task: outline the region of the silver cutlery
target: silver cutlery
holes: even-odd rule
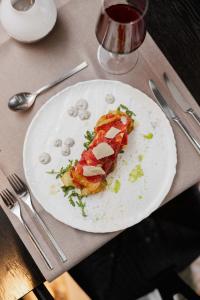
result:
[[[194,147],[198,153],[199,155],[200,153],[200,144],[190,132],[189,130],[179,118],[175,113],[169,106],[164,98],[158,89],[154,81],[153,80],[149,80],[149,84],[150,88],[156,99],[161,108],[166,115],[170,121],[174,121],[180,128]]]
[[[8,102],[8,106],[11,110],[16,111],[25,111],[29,109],[35,102],[37,97],[42,93],[46,91],[60,83],[77,73],[84,69],[88,66],[87,62],[82,62],[82,63],[66,73],[66,74],[63,75],[58,79],[49,84],[46,85],[35,92],[31,93],[27,92],[23,92],[15,95],[10,98]]]
[[[0,193],[0,195],[5,204],[11,211],[19,220],[23,225],[27,231],[31,239],[36,247],[43,258],[48,268],[52,270],[54,268],[51,263],[47,256],[41,247],[35,236],[32,232],[29,226],[26,221],[25,221],[21,212],[21,207],[20,203],[16,197],[7,189]]]
[[[187,101],[182,95],[176,86],[171,80],[165,72],[163,75],[164,80],[172,95],[175,100],[184,112],[187,113],[193,117],[194,119],[198,124],[200,127],[200,117],[194,110]]]
[[[66,256],[60,247],[51,233],[49,229],[41,217],[38,213],[34,206],[34,204],[32,200],[30,192],[27,186],[16,174],[13,174],[7,177],[8,180],[13,189],[20,199],[26,203],[33,213],[34,214],[35,214],[42,227],[46,233],[55,249],[57,252],[62,262],[68,261]]]

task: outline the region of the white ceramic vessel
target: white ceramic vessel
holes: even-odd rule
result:
[[[16,5],[16,0],[1,0],[0,9],[0,18],[2,25],[10,36],[21,42],[34,42],[39,40],[46,36],[53,28],[56,22],[57,16],[57,11],[56,6],[54,0],[34,0],[30,1],[30,5],[24,9],[19,9],[20,5]],[[24,0],[22,3],[26,4]],[[19,2],[23,0],[18,0]]]

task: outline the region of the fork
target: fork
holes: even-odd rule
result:
[[[7,178],[9,182],[13,189],[19,197],[21,199],[26,203],[34,214],[35,214],[39,221],[42,227],[48,236],[51,242],[58,254],[62,262],[68,261],[67,260],[67,258],[64,253],[60,247],[57,243],[49,229],[41,217],[38,213],[34,206],[29,189],[25,183],[21,180],[17,174],[13,174],[7,177]]]
[[[54,267],[52,265],[50,261],[45,253],[41,247],[38,241],[33,233],[30,228],[26,221],[25,221],[21,212],[21,205],[17,198],[7,189],[0,193],[0,195],[2,199],[5,204],[11,211],[19,220],[23,225],[27,231],[29,235],[29,236],[40,253],[49,269],[53,270]]]

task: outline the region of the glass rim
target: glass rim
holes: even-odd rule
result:
[[[106,11],[105,2],[105,0],[103,0],[103,8],[105,13],[111,21],[117,24],[130,25],[131,25],[136,23],[142,19],[143,19],[147,12],[149,7],[149,0],[145,0],[146,4],[145,3],[145,7],[142,13],[137,20],[132,21],[127,23],[128,22],[119,22],[114,20],[110,17]],[[130,6],[132,6],[131,3]],[[127,5],[129,5],[128,3]]]

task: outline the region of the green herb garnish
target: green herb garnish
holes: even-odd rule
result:
[[[73,186],[62,186],[61,188],[64,193],[64,197],[66,197],[70,191],[75,189],[75,187]]]
[[[86,203],[81,200],[85,197],[87,196],[84,196],[75,191],[75,187],[70,185],[68,186],[62,186],[61,188],[64,194],[64,198],[68,196],[69,203],[74,207],[77,205],[81,210],[82,214],[82,216],[86,217],[87,215],[85,211]],[[47,174],[55,174],[57,179],[60,178],[68,171],[74,166],[77,164],[78,160],[69,160],[69,164],[64,168],[63,166],[59,171],[56,171],[53,169],[47,172]]]
[[[85,211],[86,203],[81,200],[86,196],[84,196],[78,193],[74,190],[74,187],[70,188],[70,186],[69,186],[67,191],[67,195],[71,189],[72,190],[73,190],[68,197],[69,202],[74,208],[76,205],[81,209],[82,215],[83,217],[87,217],[87,215]],[[62,190],[65,192],[65,189]],[[75,197],[76,199],[76,200],[74,199]],[[67,188],[66,186],[65,188]]]
[[[119,114],[121,111],[120,106],[119,107],[118,106],[116,110]]]
[[[86,215],[85,209],[86,203],[81,200],[83,199],[78,198],[78,201],[77,199],[76,203],[81,210],[82,214],[83,217],[87,217],[87,213]]]
[[[56,179],[63,177],[64,174],[68,171],[75,165],[77,164],[78,160],[69,160],[69,164],[64,168],[65,167],[60,167],[62,168],[58,171],[55,171],[53,168],[52,170],[45,172],[48,174],[52,175],[52,174],[56,175]]]
[[[53,174],[57,174],[59,172],[56,172],[53,168],[52,170],[45,172],[48,174],[52,175]]]
[[[118,113],[119,111],[120,113],[121,109],[125,110],[125,112],[128,116],[132,118],[133,116],[137,116],[136,115],[133,111],[129,110],[130,109],[126,106],[122,104],[120,104],[120,105],[117,109]]]
[[[75,203],[73,199],[73,196],[71,194],[68,198],[70,204],[74,207],[75,207]]]
[[[93,140],[95,136],[95,133],[92,131],[87,130],[84,136],[86,139],[86,143],[85,141],[84,146],[87,150],[89,147],[89,146]]]
[[[69,165],[72,166],[71,161],[70,163],[66,168],[62,167],[58,172],[56,176],[56,179],[63,177],[63,176],[69,169]]]

